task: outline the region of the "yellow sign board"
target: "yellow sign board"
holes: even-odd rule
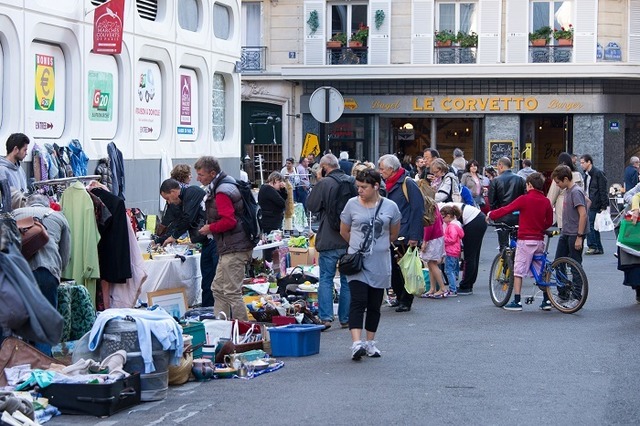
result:
[[[55,57],[46,55],[36,54],[35,83],[35,109],[45,111],[54,111],[55,101],[55,81],[54,58]]]
[[[301,154],[301,157],[305,157],[309,154],[312,154],[317,157],[320,153],[320,148],[318,135],[310,133],[306,134]]]

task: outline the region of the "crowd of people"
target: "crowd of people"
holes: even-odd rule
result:
[[[262,226],[265,234],[281,228],[287,203],[292,198],[319,220],[315,246],[319,256],[318,316],[327,329],[334,320],[334,281],[340,260],[345,254],[362,253],[362,267],[357,273],[340,275],[337,317],[341,328],[349,328],[352,338],[352,359],[381,356],[375,337],[385,296],[397,313],[411,312],[415,295],[406,291],[404,277],[398,261],[409,249],[418,250],[431,283],[420,297],[438,299],[471,295],[477,278],[482,241],[490,219],[519,227],[515,263],[514,300],[504,308],[513,311],[523,310],[520,298],[521,285],[534,255],[544,251],[544,231],[555,222],[562,231],[555,256],[569,256],[581,263],[584,243],[587,256],[604,253],[598,232],[593,227],[596,214],[609,207],[607,179],[588,153],[579,157],[579,165],[584,173],[577,171],[576,159],[567,153],[559,154],[557,167],[552,171],[549,191],[544,193],[545,179],[526,158],[517,174],[510,158],[500,158],[495,167],[488,166],[481,170],[478,160],[466,160],[461,149],[454,150],[453,161],[448,164],[435,149],[429,148],[414,159],[388,154],[380,157],[375,163],[349,161],[347,151],[338,156],[326,152],[317,162],[312,154],[297,161],[288,157],[282,170],[272,172],[259,190],[257,199],[262,211]],[[169,245],[188,232],[192,242],[201,244],[202,306],[213,306],[216,315],[223,313],[230,317],[247,320],[241,285],[255,245],[246,236],[240,219],[244,208],[236,180],[224,172],[215,156],[202,156],[193,165],[200,186],[191,184],[191,165],[179,163],[158,190],[168,205],[156,230],[158,244]],[[30,265],[43,294],[55,305],[55,289],[60,281],[60,271],[68,261],[69,230],[62,213],[54,213],[42,220],[51,230],[51,242]],[[11,186],[19,191],[26,186],[26,178],[20,164],[26,154],[29,138],[12,135],[7,142],[7,156],[0,161],[0,168]],[[625,185],[629,193],[640,192],[637,157],[632,157],[625,173]],[[26,207],[15,210],[15,215],[42,213],[49,207],[44,196],[33,196],[26,201]],[[346,183],[353,191],[338,214],[338,227],[331,218]],[[501,248],[509,243],[507,234],[499,234],[498,243]],[[546,298],[539,307],[543,310],[551,309]],[[272,252],[264,251],[265,260],[272,261]],[[287,191],[288,182],[293,191]]]

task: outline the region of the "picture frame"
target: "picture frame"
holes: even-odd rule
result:
[[[148,306],[157,305],[161,307],[171,315],[177,318],[182,318],[186,312],[188,306],[186,292],[184,288],[170,288],[172,289],[167,289],[150,292],[147,293],[148,302]]]

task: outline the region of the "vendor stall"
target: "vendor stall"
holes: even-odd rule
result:
[[[147,293],[165,289],[178,288],[184,288],[186,292],[188,305],[193,306],[201,302],[201,286],[202,276],[200,270],[200,261],[201,255],[197,252],[196,254],[177,257],[162,258],[158,259],[158,256],[151,260],[145,260],[144,265],[148,275],[147,279],[142,286],[139,298],[142,303],[147,303]]]

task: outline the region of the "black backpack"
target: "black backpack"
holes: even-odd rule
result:
[[[242,199],[243,205],[243,211],[241,215],[237,216],[247,237],[255,247],[260,240],[262,235],[262,228],[261,224],[262,216],[261,209],[253,194],[251,186],[248,182],[235,180],[235,185],[238,189]],[[223,176],[216,185],[214,192],[219,184],[221,184],[226,176]]]
[[[335,202],[330,202],[326,210],[328,224],[333,230],[338,231],[340,230],[340,215],[349,200],[357,195],[357,191],[354,178],[345,174],[337,176],[333,175],[327,175],[334,179],[338,184],[337,190],[331,195],[335,195]]]

